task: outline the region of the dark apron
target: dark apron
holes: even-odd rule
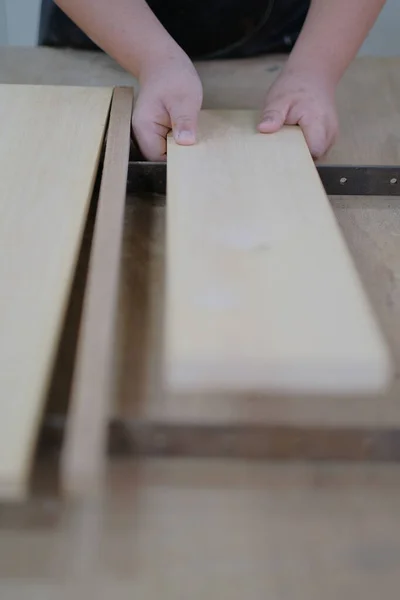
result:
[[[309,8],[310,0],[148,0],[149,5],[168,32],[192,59],[241,58],[270,53],[285,53],[290,51],[294,44],[302,27]],[[98,50],[97,46],[50,0],[42,0],[42,6],[39,36],[39,45],[92,50]]]

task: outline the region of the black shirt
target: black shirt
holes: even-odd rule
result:
[[[148,4],[166,29],[191,58],[227,58],[253,56],[262,53],[290,51],[301,29],[309,7],[310,0],[148,0]],[[62,12],[51,0],[43,0],[41,18],[39,40],[39,45],[62,46],[85,49],[97,48]]]

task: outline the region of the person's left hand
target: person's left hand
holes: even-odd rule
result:
[[[268,92],[262,117],[257,130],[263,133],[272,133],[278,131],[284,125],[299,125],[303,132],[311,154],[316,159],[324,155],[334,142],[338,131],[338,119],[335,104],[335,86],[307,72],[287,72],[283,71]]]

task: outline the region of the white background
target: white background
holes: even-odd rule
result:
[[[24,46],[32,46],[36,45],[41,0],[0,0],[0,44],[4,44]],[[382,12],[380,17],[362,48],[360,54],[387,55],[400,55],[400,0],[388,0],[386,5]]]

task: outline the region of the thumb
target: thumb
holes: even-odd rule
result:
[[[197,123],[199,109],[187,102],[181,102],[171,107],[170,114],[172,131],[175,142],[181,145],[192,145],[196,143]]]
[[[284,124],[285,123],[288,111],[288,108],[281,104],[275,103],[267,104],[263,112],[261,120],[258,126],[258,130],[262,133],[272,133],[276,132],[281,129]]]

